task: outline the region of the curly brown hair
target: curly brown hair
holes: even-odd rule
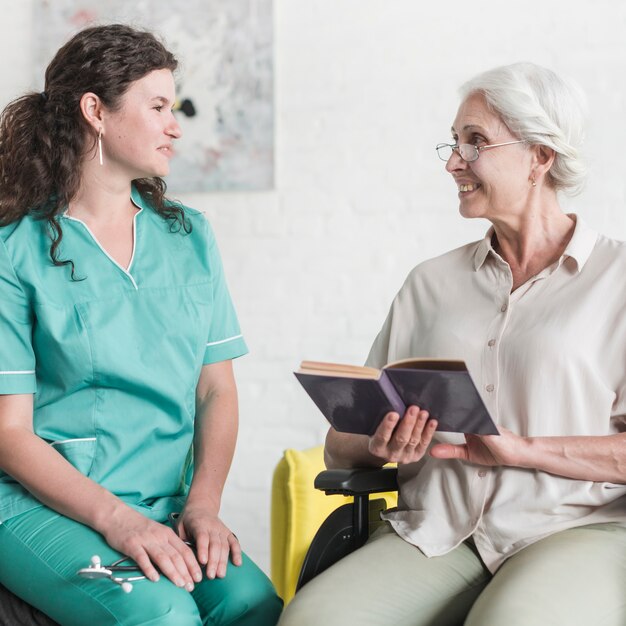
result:
[[[58,217],[78,191],[82,175],[81,168],[84,156],[95,147],[97,136],[80,112],[80,99],[87,91],[97,94],[108,109],[115,111],[120,107],[122,97],[133,82],[155,70],[166,69],[173,71],[179,66],[177,60],[152,33],[135,29],[123,24],[88,27],[79,32],[60,48],[46,70],[44,92],[27,94],[11,102],[0,115],[0,226],[12,223],[27,215],[48,221],[51,240],[50,257],[56,266],[70,265],[74,280],[74,263],[70,260],[59,260],[57,251],[63,235]],[[165,199],[166,184],[160,177],[136,179],[134,183],[143,197],[149,200],[157,213],[170,222],[170,230],[190,232],[191,228],[181,204]]]

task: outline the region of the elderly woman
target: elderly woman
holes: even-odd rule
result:
[[[500,437],[436,433],[436,422],[418,407],[411,407],[403,417],[390,412],[372,437],[329,432],[325,446],[328,467],[378,466],[392,460],[399,463],[400,499],[398,509],[386,513],[388,524],[361,549],[307,585],[286,610],[281,624],[383,624],[495,626],[626,624],[624,585],[626,578],[626,360],[626,247],[595,232],[574,215],[561,211],[558,193],[579,191],[585,173],[577,152],[582,139],[582,109],[575,91],[548,69],[525,63],[498,68],[479,75],[462,87],[462,102],[452,126],[452,143],[436,146],[457,187],[462,216],[486,218],[493,224],[484,238],[419,265],[411,273],[393,303],[387,319],[370,352],[368,363],[374,366],[405,357],[464,358],[499,429]]]

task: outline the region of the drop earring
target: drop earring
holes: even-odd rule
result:
[[[536,187],[536,182],[534,176],[530,178],[531,182],[531,186],[533,187]]]
[[[100,128],[97,140],[98,144],[99,163],[102,167],[103,163],[102,140],[102,128]]]

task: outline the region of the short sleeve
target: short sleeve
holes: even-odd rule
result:
[[[31,340],[32,334],[32,316],[30,304],[11,263],[8,251],[2,238],[0,238],[0,395],[36,393],[35,358]]]
[[[208,242],[209,266],[211,274],[211,282],[213,309],[211,316],[211,322],[204,355],[203,364],[208,364],[233,359],[246,354],[248,350],[241,331],[233,303],[229,293],[217,244],[210,225],[206,222],[208,229]]]

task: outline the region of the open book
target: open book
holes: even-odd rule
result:
[[[497,435],[498,431],[477,390],[463,361],[423,359],[406,359],[388,364],[381,370],[375,368],[309,361],[303,361],[295,376],[336,431],[372,435],[386,414],[392,410],[403,416],[408,406],[415,405],[429,412],[431,417],[438,420],[437,430],[451,432]]]

